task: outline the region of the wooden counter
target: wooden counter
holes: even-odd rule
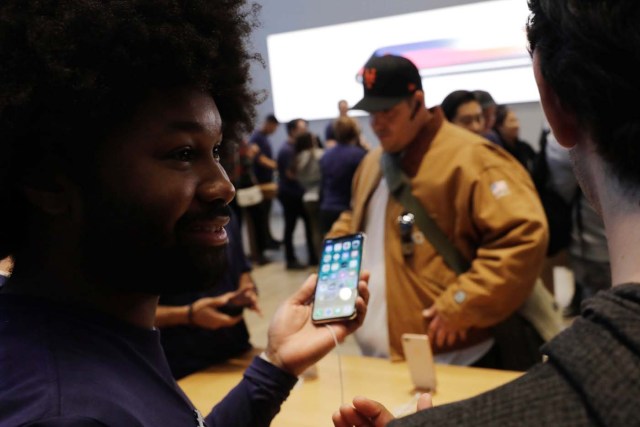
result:
[[[361,395],[380,401],[396,415],[406,414],[415,411],[415,392],[412,386],[407,366],[404,362],[392,362],[382,359],[354,356],[342,356],[341,360],[345,402],[350,402],[354,396]],[[332,426],[331,415],[341,405],[341,391],[338,359],[335,353],[327,355],[317,366],[318,377],[314,379],[301,379],[295,387],[279,413],[273,421],[272,426],[290,426],[303,427]],[[470,397],[503,384],[520,376],[521,372],[495,370],[442,365],[436,365],[437,389],[433,396],[434,406]],[[245,358],[236,359],[189,376],[182,379],[178,383],[201,412],[205,414],[239,382],[246,367],[251,359],[251,355]]]

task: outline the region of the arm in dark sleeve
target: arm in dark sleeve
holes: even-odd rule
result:
[[[24,427],[106,427],[106,425],[99,421],[93,418],[85,417],[77,417],[74,416],[70,417],[58,417],[51,419],[38,421],[24,425]]]
[[[557,368],[549,363],[538,365],[521,377],[500,387],[473,398],[420,411],[412,415],[397,419],[388,424],[389,427],[420,427],[473,426],[478,427],[511,426],[527,427],[540,426],[562,426],[593,425],[588,412],[580,401],[580,397],[572,388]]]
[[[213,409],[206,419],[207,426],[212,427],[233,426],[240,427],[247,426],[256,427],[269,426],[272,420],[279,411],[282,403],[286,400],[290,391],[297,382],[297,377],[290,374],[280,369],[257,356],[247,369],[241,382],[219,403]]]

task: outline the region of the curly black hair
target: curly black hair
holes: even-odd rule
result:
[[[208,92],[215,100],[223,121],[225,141],[237,141],[254,126],[255,106],[260,94],[250,89],[249,66],[255,60],[262,62],[259,55],[249,52],[249,37],[253,28],[258,25],[259,6],[242,0],[4,0],[0,4],[0,192],[4,200],[0,212],[0,258],[14,254],[25,231],[26,206],[20,190],[21,184],[56,159],[62,161],[71,177],[81,181],[95,166],[95,156],[99,146],[115,128],[126,123],[136,108],[152,91],[187,86]]]
[[[597,150],[623,184],[636,189],[640,188],[640,169],[637,164],[640,153],[640,115],[635,107],[626,106],[640,98],[640,85],[637,78],[640,73],[640,2],[633,0],[527,0],[531,14],[527,23],[527,31],[530,53],[536,52],[539,68],[547,84],[555,91],[564,107],[575,114],[580,124],[591,133],[597,146]]]

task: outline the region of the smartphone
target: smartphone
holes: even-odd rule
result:
[[[365,236],[363,232],[337,238],[325,239],[323,243],[323,247],[318,270],[318,274],[313,303],[312,322],[317,324],[354,319],[356,315],[355,303],[358,295],[357,288],[360,276],[363,246]]]
[[[416,389],[422,391],[436,391],[436,381],[434,360],[428,336],[423,334],[418,334],[404,333],[401,337],[405,357],[410,373],[412,381]]]

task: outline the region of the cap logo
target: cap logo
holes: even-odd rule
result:
[[[374,68],[365,68],[364,72],[363,74],[365,87],[369,90],[372,89],[373,85],[375,84],[376,76],[376,69]]]
[[[359,71],[357,79],[364,91],[364,96],[352,109],[362,110],[370,112],[383,111],[390,109],[402,100],[415,94],[417,90],[422,90],[422,80],[416,66],[408,59],[402,56],[386,54],[379,57],[375,51]]]

